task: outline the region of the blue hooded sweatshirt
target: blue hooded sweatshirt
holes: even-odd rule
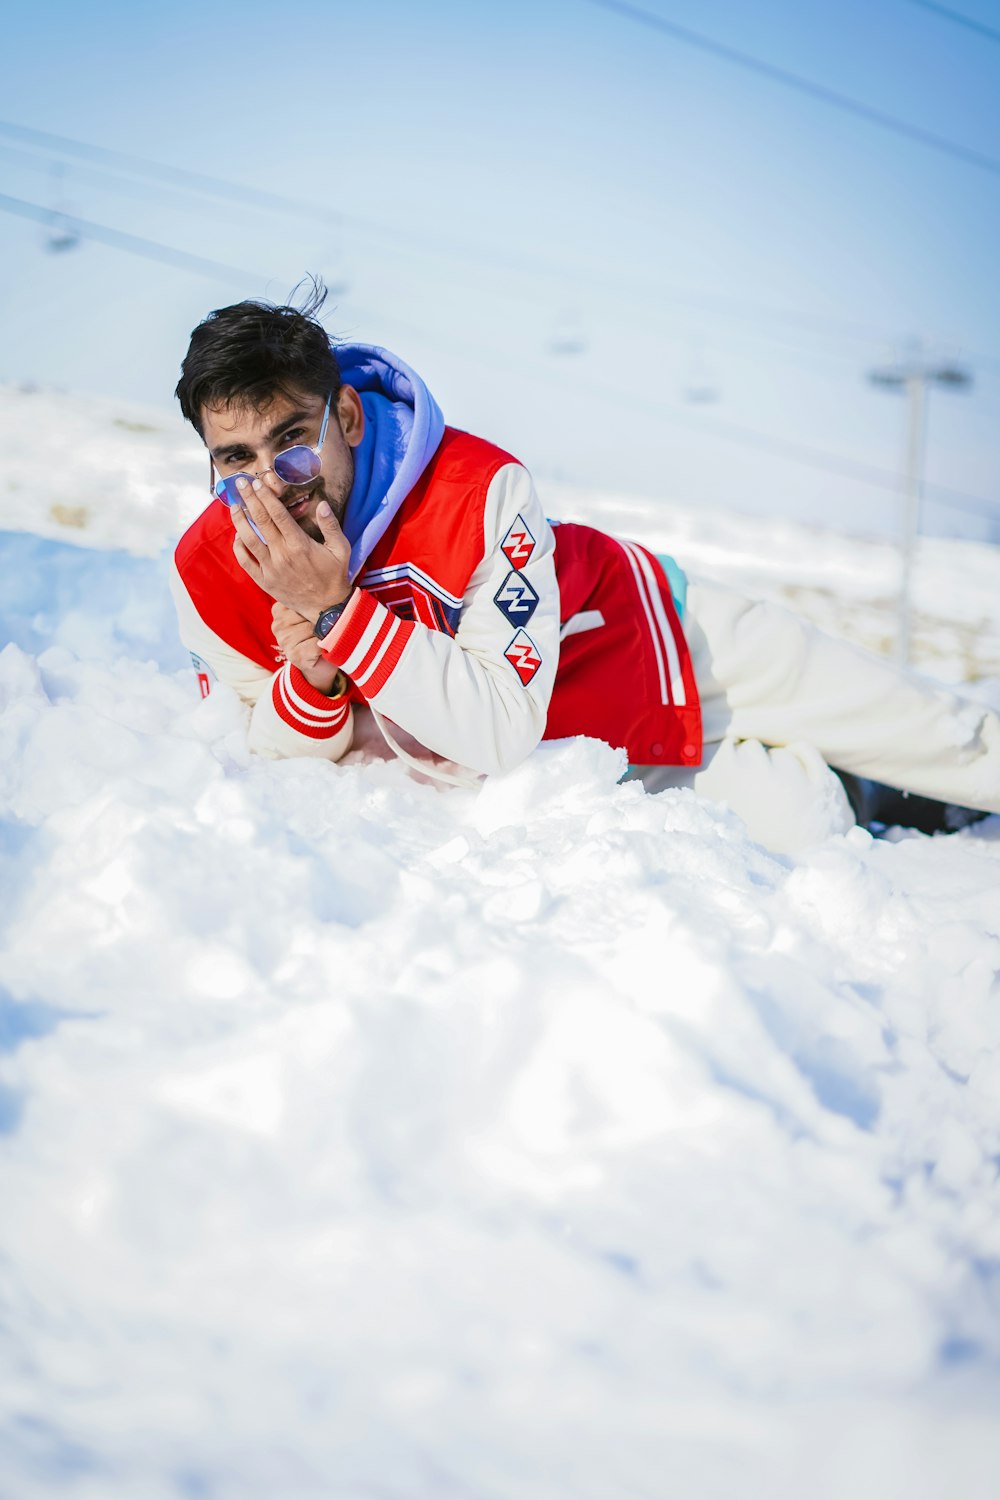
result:
[[[350,576],[353,581],[435,453],[444,434],[444,416],[423,380],[407,364],[384,348],[363,344],[343,344],[333,346],[343,382],[359,392],[365,417],[365,431],[360,445],[354,450],[355,475],[342,526],[351,546]]]

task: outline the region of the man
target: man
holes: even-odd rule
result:
[[[772,849],[794,849],[854,822],[841,782],[827,765],[939,799],[1000,812],[1000,719],[823,635],[787,612],[703,580],[687,580],[675,562],[587,527],[547,522],[526,471],[513,457],[483,440],[450,428],[420,377],[387,351],[363,345],[332,346],[316,317],[321,291],[301,310],[248,301],[215,312],[194,330],[177,391],[181,406],[209,449],[212,503],[180,541],[172,583],[182,632],[207,690],[211,670],[251,705],[250,746],[261,755],[341,757],[376,725],[392,751],[434,775],[460,781],[511,769],[543,739],[586,734],[622,747],[649,787],[685,785],[731,804]]]

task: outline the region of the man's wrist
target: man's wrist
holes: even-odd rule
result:
[[[294,673],[299,673],[300,681],[325,698],[334,699],[344,696],[349,688],[349,680],[343,671],[321,657],[319,662],[310,666],[292,664],[293,677],[291,685],[296,686]]]
[[[315,689],[331,700],[343,697],[348,690],[348,680],[343,671],[338,668],[335,673],[331,682],[326,686],[324,682],[311,680],[308,674],[303,674]]]

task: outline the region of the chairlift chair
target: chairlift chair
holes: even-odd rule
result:
[[[49,253],[62,253],[76,248],[80,242],[80,235],[66,215],[61,213],[53,213],[46,230],[45,247]]]

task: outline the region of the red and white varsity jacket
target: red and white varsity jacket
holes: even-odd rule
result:
[[[498,773],[517,765],[543,739],[585,734],[625,748],[632,764],[698,764],[702,755],[700,713],[691,660],[664,571],[653,553],[585,526],[547,523],[527,472],[514,458],[480,438],[449,428],[432,459],[365,564],[349,606],[323,643],[324,654],[346,673],[352,688],[339,700],[315,690],[292,664],[282,664],[271,631],[271,600],[239,566],[232,552],[232,524],[224,506],[214,501],[179,541],[172,580],[182,639],[192,654],[206,694],[211,670],[251,705],[250,748],[267,757],[310,755],[339,760],[352,744],[354,704],[368,703],[395,750],[393,725],[434,754],[480,773]]]

